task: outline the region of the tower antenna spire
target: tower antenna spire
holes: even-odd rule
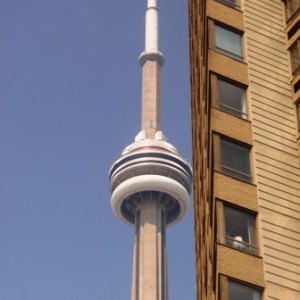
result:
[[[158,15],[157,0],[148,0],[147,5],[146,17],[145,36],[145,50],[146,52],[155,51],[153,52],[158,51],[159,36],[158,35]]]
[[[109,174],[112,208],[116,216],[126,223],[135,227],[134,257],[133,266],[132,293],[131,300],[168,300],[167,268],[166,255],[166,227],[175,224],[184,217],[188,209],[189,203],[189,195],[191,191],[192,173],[189,163],[181,157],[175,147],[166,141],[160,129],[160,70],[164,61],[163,56],[158,47],[158,15],[157,0],[147,0],[147,5],[145,27],[145,49],[139,57],[139,61],[142,68],[142,109],[141,132],[135,137],[135,142],[124,149],[119,159],[112,164]]]

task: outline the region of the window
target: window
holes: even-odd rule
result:
[[[238,2],[240,0],[217,0],[220,2],[225,4],[226,5],[234,7],[239,7]]]
[[[239,86],[235,85],[223,80],[218,78],[217,82],[218,90],[218,103],[219,109],[231,114],[242,118],[246,118],[247,117],[246,112],[245,93],[245,89]]]
[[[257,287],[257,288],[250,285],[239,282],[238,282],[223,275],[220,275],[220,292],[219,299],[222,300],[261,300],[262,298],[262,289]]]
[[[230,280],[228,280],[228,300],[242,300],[240,299],[247,300],[260,300],[261,298],[261,292],[258,290],[249,286]]]
[[[250,158],[250,150],[249,148],[229,141],[225,139],[221,138],[221,171],[226,174],[245,181],[251,182]]]
[[[242,35],[229,29],[222,27],[218,25],[215,25],[215,49],[229,56],[233,57],[237,59],[242,60],[243,56],[242,43]]]
[[[256,245],[255,232],[255,215],[249,213],[229,206],[224,205],[224,236],[225,234],[224,240],[225,244],[232,247],[237,249],[255,254],[259,254],[258,253]]]
[[[300,71],[300,39],[298,39],[293,45],[290,49],[291,60],[292,74],[295,75]]]
[[[297,11],[300,6],[300,0],[286,0],[286,8],[287,18],[289,18]]]
[[[294,84],[293,89],[295,95],[300,89],[300,77]]]
[[[296,110],[298,125],[298,129],[300,132],[300,101],[296,103]]]

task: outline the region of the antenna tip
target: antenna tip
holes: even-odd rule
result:
[[[148,0],[148,7],[157,7],[157,0]]]

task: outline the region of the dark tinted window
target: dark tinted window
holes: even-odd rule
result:
[[[252,253],[257,254],[257,249],[255,241],[255,216],[246,212],[228,206],[224,206],[225,233],[225,243],[230,246],[240,250],[245,251]]]
[[[218,79],[218,100],[219,108],[224,111],[239,117],[246,118],[246,112],[245,93],[245,89],[220,79]]]
[[[253,288],[247,286],[233,281],[229,281],[229,300],[260,300],[261,298],[261,293],[257,290]]]
[[[234,143],[224,139],[221,139],[221,164],[222,172],[229,175],[247,181],[251,181],[250,166],[250,149],[241,145]]]
[[[295,76],[296,73],[298,73],[300,65],[300,40],[297,40],[295,44],[294,44],[290,50],[291,56],[291,60],[292,72]]]

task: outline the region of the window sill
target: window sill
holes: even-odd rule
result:
[[[231,169],[230,167],[223,165],[225,166],[221,166],[222,170],[222,174],[226,175],[241,181],[248,183],[252,183],[252,179],[251,175],[247,174],[235,169]]]
[[[219,107],[213,106],[211,107],[221,112],[231,116],[238,119],[238,120],[245,121],[251,123],[251,121],[249,119],[249,115],[245,113],[241,112],[239,113],[244,116],[239,116],[236,114],[230,112],[225,109],[222,108],[220,104]],[[230,110],[230,109],[231,108],[227,109]]]
[[[257,185],[253,182],[253,178],[252,177],[252,181],[243,180],[243,179],[236,177],[233,176],[225,173],[220,170],[216,170],[216,168],[214,171],[233,180],[237,181],[235,182],[240,182],[242,183],[251,185],[256,187]]]
[[[225,53],[225,51],[218,50],[217,48],[210,48],[209,46],[209,50],[213,51],[214,52],[223,57],[225,57],[235,61],[239,63],[247,65],[247,63],[243,60],[239,59],[233,55],[229,55]]]
[[[262,257],[259,253],[259,249],[258,248],[258,253],[256,254],[248,251],[242,250],[226,244],[227,243],[217,242],[217,245],[220,245],[224,247],[238,251],[247,255],[251,255],[252,257],[256,257],[262,259]]]
[[[234,59],[238,61],[243,62],[244,60],[245,59],[241,56],[233,53],[229,51],[225,50],[221,48],[217,48],[217,46],[214,50],[219,53],[226,56]]]

